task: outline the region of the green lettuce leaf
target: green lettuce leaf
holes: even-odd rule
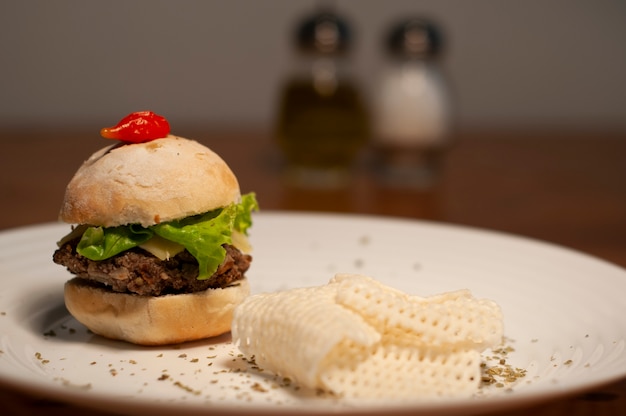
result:
[[[163,238],[177,243],[185,247],[196,259],[199,265],[199,274],[198,279],[207,279],[213,275],[219,266],[224,260],[226,252],[222,245],[232,243],[232,234],[233,230],[246,234],[248,229],[252,224],[252,218],[251,211],[260,209],[253,192],[242,196],[240,204],[234,204],[202,214],[182,219],[159,224],[146,228],[136,225],[113,227],[109,228],[97,227],[89,227],[84,233],[78,245],[77,250],[80,254],[92,260],[103,260],[144,243],[156,234]]]
[[[217,269],[224,259],[226,252],[222,245],[232,243],[231,237],[236,215],[236,208],[234,204],[225,208],[213,211],[202,215],[156,225],[151,227],[157,235],[182,245],[195,257],[199,265],[199,272],[198,279],[202,280],[210,277]]]
[[[153,237],[154,233],[149,229],[138,226],[120,226],[107,228],[99,227],[90,227],[85,230],[77,247],[77,252],[82,255],[92,260],[103,260],[114,256],[124,251],[144,243]]]
[[[252,211],[259,211],[259,206],[254,193],[249,193],[242,196],[241,203],[236,206],[237,212],[235,220],[234,229],[239,232],[243,233],[247,235],[247,230],[252,224]]]

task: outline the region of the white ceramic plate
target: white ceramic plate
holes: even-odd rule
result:
[[[90,333],[70,316],[63,305],[62,284],[70,275],[50,260],[57,240],[69,230],[65,224],[47,224],[0,232],[0,382],[44,396],[97,408],[134,413],[173,414],[264,413],[384,413],[388,415],[422,411],[443,414],[493,411],[522,406],[592,388],[626,376],[626,301],[626,271],[609,263],[560,247],[513,236],[472,229],[425,222],[368,217],[271,212],[256,214],[251,239],[254,246],[254,262],[248,275],[254,292],[324,284],[337,272],[355,272],[369,275],[384,283],[413,294],[428,295],[466,287],[478,297],[492,298],[503,307],[508,344],[515,350],[506,355],[507,363],[527,371],[526,376],[502,388],[484,387],[476,398],[443,402],[418,401],[411,403],[383,402],[363,408],[298,390],[286,381],[257,371],[232,345],[229,337],[169,347],[146,348],[103,339]]]

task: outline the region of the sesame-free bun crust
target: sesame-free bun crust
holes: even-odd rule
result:
[[[67,186],[59,218],[66,223],[109,227],[130,224],[140,224],[145,227],[206,212],[240,200],[240,191],[237,179],[226,163],[215,153],[198,142],[169,134],[168,137],[137,144],[117,144],[99,150],[83,163]]]
[[[110,339],[121,340],[140,345],[160,345],[175,344],[217,336],[230,331],[234,308],[241,303],[250,291],[247,279],[239,280],[236,285],[194,293],[158,296],[154,297],[112,292],[100,287],[92,285],[79,278],[74,278],[66,282],[64,293],[66,307],[74,317],[93,332]]]

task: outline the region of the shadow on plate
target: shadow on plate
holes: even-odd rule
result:
[[[16,310],[15,314],[17,322],[25,327],[36,336],[50,342],[67,343],[78,343],[89,344],[112,349],[121,350],[172,349],[179,349],[213,345],[230,342],[231,338],[230,333],[204,340],[194,341],[181,344],[175,344],[163,346],[142,346],[116,340],[109,339],[95,334],[74,318],[65,307],[62,288],[55,290],[43,290],[35,293],[23,302]]]

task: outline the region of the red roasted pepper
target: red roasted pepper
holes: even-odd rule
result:
[[[170,126],[167,120],[162,116],[158,115],[151,111],[138,111],[130,114],[123,118],[116,126],[112,127],[103,128],[100,133],[103,138],[119,140],[130,143],[141,143],[165,137],[170,133]]]

